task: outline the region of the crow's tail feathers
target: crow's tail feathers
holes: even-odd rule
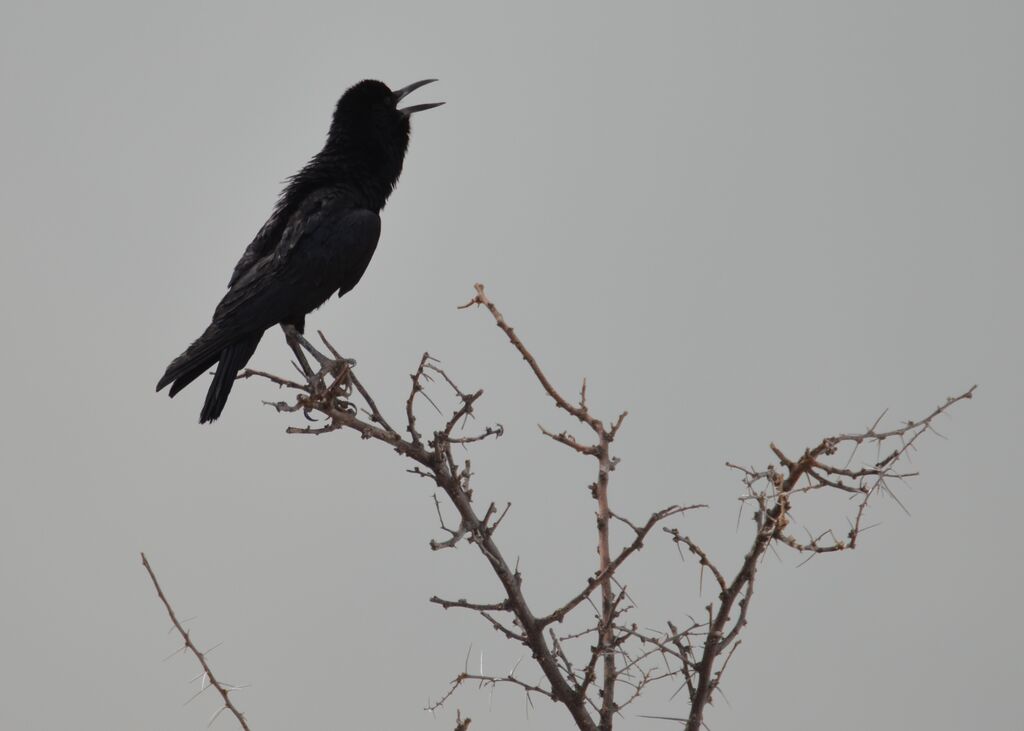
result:
[[[261,332],[234,343],[221,352],[217,369],[208,391],[203,408],[200,415],[200,423],[207,423],[216,420],[222,412],[232,388],[238,372],[245,366],[253,354],[262,336]]]
[[[211,422],[220,416],[232,387],[236,374],[245,366],[257,347],[263,332],[253,333],[233,342],[224,342],[224,338],[216,337],[212,327],[180,356],[171,363],[155,389],[160,392],[166,385],[171,385],[168,395],[172,397],[214,365],[219,364],[208,393],[200,418],[201,423]]]
[[[171,362],[156,386],[158,392],[171,383],[170,396],[174,396],[219,360],[221,351],[231,344],[229,339],[216,333],[215,325],[211,324],[204,333],[181,354]]]

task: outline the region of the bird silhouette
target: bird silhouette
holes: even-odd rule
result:
[[[381,228],[380,212],[399,179],[410,136],[410,115],[438,106],[444,102],[397,107],[403,97],[435,79],[427,79],[394,91],[380,81],[365,80],[348,89],[338,102],[324,147],[289,181],[271,215],[244,252],[233,271],[225,294],[204,333],[170,364],[156,386],[158,392],[169,384],[171,398],[216,363],[217,367],[200,414],[200,423],[212,422],[221,415],[238,372],[248,363],[266,330],[280,323],[287,333],[304,331],[305,315],[322,305],[336,291],[342,297],[358,283],[375,252]]]

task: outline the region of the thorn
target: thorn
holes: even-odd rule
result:
[[[166,662],[166,661],[183,652],[188,648],[184,645],[181,647],[162,659],[162,662]]]
[[[212,716],[205,727],[209,728],[221,713],[225,710],[227,706],[225,705],[219,708]]]
[[[211,686],[203,684],[205,686],[191,696],[182,706],[187,706],[194,700],[202,694],[205,690]]]

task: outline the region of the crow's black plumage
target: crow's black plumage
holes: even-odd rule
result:
[[[169,384],[172,397],[216,363],[217,367],[200,416],[201,424],[219,418],[238,372],[247,364],[265,331],[274,325],[293,326],[302,333],[306,314],[323,304],[336,290],[341,297],[355,286],[368,266],[380,236],[380,212],[399,178],[410,135],[409,115],[439,105],[424,104],[398,109],[401,98],[432,80],[421,81],[393,92],[380,81],[367,80],[354,85],[339,99],[325,145],[289,182],[272,214],[241,257],[229,281],[229,290],[218,305],[208,328],[188,349],[171,363],[157,385],[157,392]]]

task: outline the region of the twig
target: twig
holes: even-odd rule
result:
[[[160,599],[164,606],[173,624],[184,642],[184,647],[196,657],[202,667],[205,677],[209,684],[219,692],[223,701],[223,706],[233,714],[244,731],[250,731],[244,716],[233,703],[229,695],[230,691],[238,687],[226,685],[217,680],[206,659],[206,655],[197,648],[193,642],[188,631],[184,628],[177,618],[173,609],[159,584],[156,576],[144,553],[141,556],[142,563],[148,573]],[[216,719],[216,714],[210,722]]]

